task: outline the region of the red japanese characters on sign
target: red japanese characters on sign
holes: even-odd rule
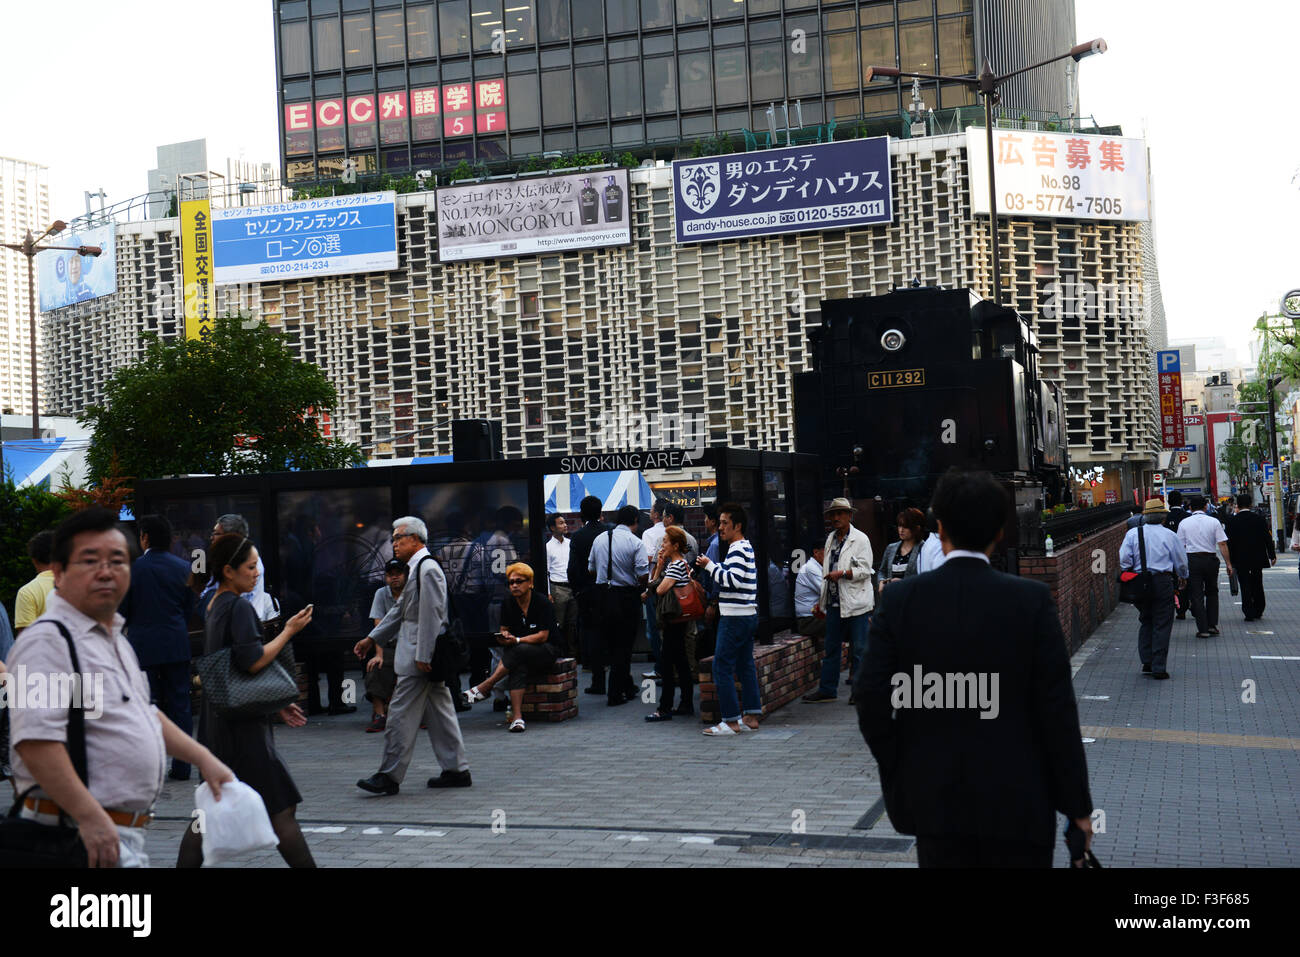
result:
[[[1158,391],[1160,402],[1160,417],[1163,448],[1174,449],[1187,444],[1184,417],[1182,413],[1181,372],[1165,372],[1158,375]]]
[[[381,123],[380,140],[385,144],[406,141],[405,124],[408,118],[412,122],[411,136],[415,141],[503,132],[507,130],[506,87],[504,78],[493,79],[350,96],[346,100],[334,98],[285,104],[283,126],[286,139],[286,154],[294,155],[311,151],[311,140],[299,134],[310,134],[313,130],[338,129],[341,137],[342,128]],[[351,135],[353,147],[373,144],[374,138]],[[343,148],[341,139],[318,142],[318,148]]]

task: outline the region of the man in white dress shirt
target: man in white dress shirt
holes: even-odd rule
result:
[[[1217,589],[1217,578],[1219,571],[1219,559],[1216,552],[1222,554],[1229,576],[1233,571],[1228,549],[1227,536],[1222,523],[1205,512],[1207,501],[1203,495],[1192,496],[1189,502],[1191,514],[1178,523],[1177,534],[1187,553],[1189,570],[1187,590],[1192,612],[1197,624],[1197,638],[1218,637],[1219,603]]]
[[[567,522],[560,514],[547,515],[547,527],[551,534],[546,542],[547,572],[550,599],[562,637],[557,643],[564,653],[579,657],[576,635],[577,604],[568,581],[568,567],[570,555],[570,543],[567,537]]]

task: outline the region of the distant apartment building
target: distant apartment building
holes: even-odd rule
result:
[[[0,410],[31,414],[31,359],[29,309],[28,264],[23,254],[0,248]],[[30,229],[38,236],[50,224],[47,168],[41,164],[0,156],[0,242],[22,242]]]

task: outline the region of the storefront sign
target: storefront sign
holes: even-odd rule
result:
[[[1182,410],[1181,373],[1179,350],[1162,350],[1156,353],[1162,441],[1162,447],[1166,449],[1176,449],[1186,444],[1186,429]]]
[[[671,469],[688,467],[694,464],[694,457],[688,449],[611,453],[570,456],[561,458],[558,471],[563,474],[654,469]]]
[[[1002,129],[994,131],[994,156],[998,210],[999,215],[1118,221],[1145,221],[1149,219],[1146,142],[1138,138]],[[987,135],[984,128],[967,129],[967,159],[973,212],[985,215],[989,213]]]
[[[452,187],[436,191],[439,262],[519,256],[536,253],[624,245],[631,242],[627,169],[622,168]]]
[[[677,243],[706,241],[812,230],[839,229],[893,221],[888,136],[833,143],[757,151],[694,160],[674,161],[673,172]]]

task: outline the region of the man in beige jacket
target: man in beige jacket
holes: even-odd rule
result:
[[[835,498],[825,512],[833,527],[824,547],[822,592],[816,610],[824,611],[826,616],[826,637],[819,689],[803,698],[807,703],[823,703],[836,700],[841,662],[841,641],[849,640],[851,661],[854,666],[865,652],[871,612],[874,606],[873,571],[873,554],[869,538],[852,524],[853,507],[847,498]]]

